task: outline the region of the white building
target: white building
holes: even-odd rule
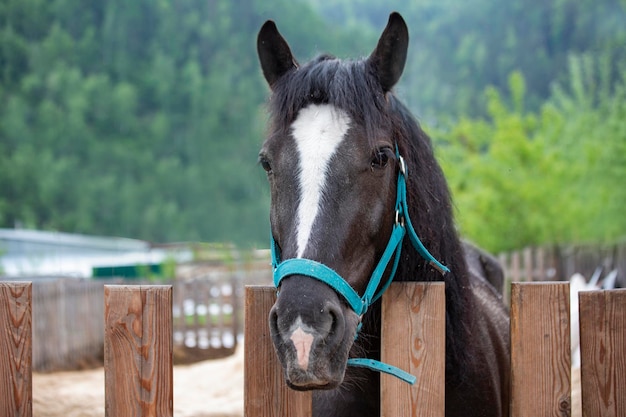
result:
[[[11,276],[61,276],[92,277],[93,267],[109,267],[158,264],[170,259],[180,262],[190,261],[193,255],[189,249],[174,250],[155,247],[150,242],[126,238],[104,237],[21,229],[0,229],[0,275]]]

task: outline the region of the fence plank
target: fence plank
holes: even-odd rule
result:
[[[409,372],[417,377],[416,385],[411,386],[394,377],[382,374],[381,379],[381,407],[382,415],[387,416],[437,417],[444,416],[445,406],[445,288],[444,283],[408,283],[393,283],[383,297],[382,318],[382,348],[381,357],[383,361]]]
[[[285,384],[282,370],[274,349],[269,332],[268,320],[269,312],[276,299],[276,288],[267,286],[246,286],[245,294],[244,361],[244,417],[279,417],[292,416],[305,417],[311,415],[311,391],[300,392],[289,389]]]
[[[569,300],[569,283],[512,283],[511,304],[511,417],[520,416],[569,416],[571,411],[571,366]]]
[[[529,246],[522,251],[523,260],[524,268],[523,266],[524,276],[524,282],[530,282],[534,280],[534,270],[532,250]]]
[[[547,280],[545,259],[546,255],[544,247],[539,247],[535,249],[536,265],[535,270],[536,272],[536,276],[534,280],[539,281],[545,281]]]
[[[139,286],[105,285],[105,416],[110,417],[171,417],[173,413],[172,328],[172,286]]]
[[[611,417],[626,416],[626,289],[619,290],[581,292],[579,296],[580,304],[580,339],[582,364],[581,369],[581,378],[583,417],[591,417],[602,416]]]
[[[104,339],[103,324],[103,282],[72,278],[50,279],[43,280],[33,277],[32,294],[32,304],[34,308],[32,312],[32,371],[53,371],[73,369],[84,363],[91,363],[101,360]]]
[[[0,416],[17,417],[32,417],[32,375],[31,371],[32,361],[32,284],[28,282],[5,282],[0,284]]]
[[[517,251],[511,254],[511,281],[514,282],[519,281],[521,280],[520,263],[520,253],[521,252]]]

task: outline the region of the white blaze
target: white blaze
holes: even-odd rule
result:
[[[350,118],[345,112],[330,105],[325,104],[321,105],[310,105],[299,112],[298,116],[292,125],[292,133],[297,145],[300,162],[299,180],[301,193],[297,215],[298,219],[297,228],[297,256],[302,257],[311,234],[312,228],[320,206],[321,198],[325,185],[329,162],[345,136],[350,124]]]

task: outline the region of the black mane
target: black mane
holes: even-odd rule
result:
[[[331,104],[347,112],[353,121],[364,128],[366,138],[373,147],[377,135],[382,131],[391,132],[408,166],[407,188],[410,217],[421,240],[431,253],[452,271],[446,276],[447,334],[448,366],[461,367],[466,362],[464,346],[469,342],[470,331],[464,323],[473,322],[468,273],[460,241],[454,225],[450,193],[442,171],[435,159],[430,139],[407,108],[390,92],[384,92],[375,73],[365,60],[341,60],[329,55],[322,55],[285,74],[272,87],[273,93],[269,103],[272,128],[276,131],[286,131],[297,116],[300,110],[310,104]],[[442,276],[425,262],[405,238],[402,257],[395,281],[442,281]]]
[[[389,94],[389,111],[394,117],[395,134],[400,150],[408,165],[407,188],[409,212],[412,223],[422,242],[432,255],[451,270],[444,277],[427,263],[415,250],[406,238],[403,244],[403,255],[395,281],[445,281],[446,289],[446,348],[449,353],[447,366],[454,366],[464,370],[467,351],[464,347],[470,343],[471,333],[467,323],[472,322],[473,308],[467,267],[461,243],[454,223],[452,202],[448,186],[442,171],[434,156],[431,141],[410,112],[395,96]]]

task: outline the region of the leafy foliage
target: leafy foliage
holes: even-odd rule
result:
[[[508,106],[494,88],[487,91],[488,119],[463,119],[446,130],[435,131],[435,135],[440,145],[440,156],[455,198],[462,233],[492,251],[512,249],[534,244],[614,240],[626,234],[626,219],[623,213],[626,199],[626,77],[611,90],[604,89],[608,81],[602,78],[602,65],[586,57],[570,60],[570,82],[567,88],[558,88],[548,102],[537,113],[524,111],[525,88],[522,76],[516,72],[510,77],[509,86],[512,103]]]

